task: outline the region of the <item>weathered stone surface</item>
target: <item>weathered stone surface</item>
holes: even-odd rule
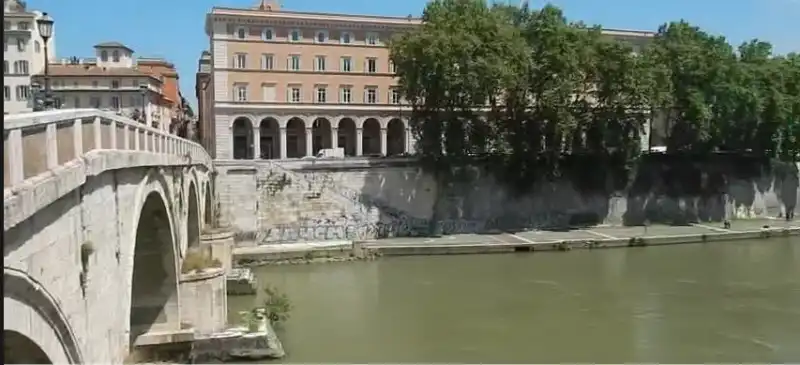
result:
[[[256,280],[254,275],[249,268],[234,268],[227,276],[227,294],[234,295],[252,295],[256,293]]]
[[[258,331],[250,333],[244,328],[236,328],[222,333],[218,333],[203,339],[197,339],[193,345],[191,357],[193,363],[225,362],[240,359],[254,360],[267,359],[278,359],[285,356],[285,352],[272,326],[266,320],[261,323]]]
[[[24,273],[32,283],[37,283],[53,300],[53,305],[63,313],[62,318],[47,318],[48,326],[62,328],[75,340],[74,346],[62,341],[54,346],[73,346],[63,351],[76,353],[84,363],[121,363],[129,350],[129,327],[134,249],[139,214],[149,193],[155,191],[163,192],[170,215],[169,225],[175,238],[176,255],[180,257],[186,248],[188,204],[189,185],[193,186],[201,198],[209,191],[209,165],[181,165],[171,166],[141,166],[104,171],[95,168],[75,189],[65,193],[60,188],[35,190],[37,195],[10,195],[6,197],[6,210],[28,211],[27,207],[35,207],[35,212],[4,230],[4,281],[8,280],[8,270]],[[55,345],[43,335],[51,332],[19,327],[37,343]],[[3,320],[7,324],[26,318],[6,307]],[[83,264],[81,247],[88,243],[94,248]],[[18,299],[27,305],[40,306],[27,297]],[[109,159],[126,159],[127,154],[111,154]],[[122,162],[107,161],[104,165],[124,167]],[[199,199],[200,218],[205,208],[204,199]],[[64,355],[53,355],[52,361],[60,362]],[[58,184],[45,179],[42,184]],[[38,204],[39,201],[50,201],[47,205]],[[71,173],[64,177],[74,180]]]
[[[223,161],[218,164],[218,181],[221,210],[236,231],[239,246],[284,243],[347,240],[355,241],[394,237],[405,237],[559,227],[596,223],[618,225],[662,222],[672,223],[684,220],[719,221],[726,216],[734,218],[779,217],[800,204],[797,169],[789,166],[785,172],[763,172],[747,177],[741,177],[717,167],[717,173],[730,176],[714,190],[708,189],[701,193],[691,191],[693,182],[672,181],[668,189],[663,181],[672,174],[657,164],[643,165],[630,183],[636,186],[606,193],[580,191],[576,182],[565,179],[540,184],[526,194],[516,193],[479,167],[463,167],[462,178],[439,187],[433,176],[423,171],[415,161],[406,159],[384,159],[379,162],[365,160],[269,161]],[[691,173],[708,179],[713,166],[687,166]]]

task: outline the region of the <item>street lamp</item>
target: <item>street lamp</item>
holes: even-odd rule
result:
[[[148,91],[148,86],[145,84],[140,84],[139,89],[140,87],[140,92],[142,96],[142,121],[143,123],[147,123],[146,102],[146,95]]]
[[[48,40],[52,37],[53,27],[54,21],[47,13],[43,13],[41,17],[36,20],[39,34],[43,41],[44,45],[44,93],[45,91],[44,100],[44,106],[46,110],[52,108],[52,98],[49,74]]]

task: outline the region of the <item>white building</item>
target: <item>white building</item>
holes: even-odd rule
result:
[[[4,0],[4,34],[4,114],[11,114],[32,111],[31,75],[42,73],[45,65],[44,46],[37,27],[36,20],[42,17],[42,13],[38,11],[27,11],[24,1],[14,0]],[[52,61],[55,57],[55,28],[52,37],[48,40],[47,49],[47,59]]]
[[[134,51],[119,42],[106,42],[94,46],[95,50],[95,58],[82,59],[75,57],[51,63],[49,67],[49,75],[54,105],[57,108],[93,108],[110,111],[140,120],[148,125],[165,130],[170,130],[172,100],[164,93],[164,77],[159,73],[140,68],[133,56]],[[34,82],[44,85],[42,73],[34,76]]]

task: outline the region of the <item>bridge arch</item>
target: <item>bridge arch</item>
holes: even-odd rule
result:
[[[200,226],[199,200],[195,182],[190,182],[188,190],[187,209],[188,209],[187,214],[187,248],[191,249],[199,246],[200,229],[201,225]]]
[[[134,218],[135,226],[133,236],[133,252],[130,256],[131,278],[131,286],[128,322],[130,330],[129,342],[132,347],[137,337],[146,332],[179,328],[178,264],[179,246],[176,236],[175,221],[168,206],[168,186],[162,175],[154,169],[148,176],[137,197],[137,202],[141,202]]]
[[[204,225],[210,227],[212,226],[214,219],[214,209],[212,197],[211,186],[210,182],[205,182],[204,195],[205,202],[204,207]]]
[[[36,281],[24,272],[12,268],[4,267],[3,287],[4,323],[4,363],[64,363],[77,364],[83,362],[82,354],[76,338],[63,312],[53,297]]]

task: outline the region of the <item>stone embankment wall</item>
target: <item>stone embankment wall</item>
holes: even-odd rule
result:
[[[339,240],[361,240],[400,236],[424,236],[434,234],[476,233],[604,223],[608,224],[681,223],[765,216],[779,217],[799,205],[798,166],[784,164],[765,169],[763,164],[722,157],[700,162],[653,157],[642,161],[623,184],[610,181],[619,178],[608,175],[595,178],[610,180],[603,189],[585,189],[585,177],[537,183],[534,189],[521,193],[500,182],[484,166],[459,167],[458,177],[444,180],[422,170],[416,161],[404,159],[360,160],[240,161],[218,162],[217,190],[223,216],[231,222],[237,233],[238,241],[253,244]]]

